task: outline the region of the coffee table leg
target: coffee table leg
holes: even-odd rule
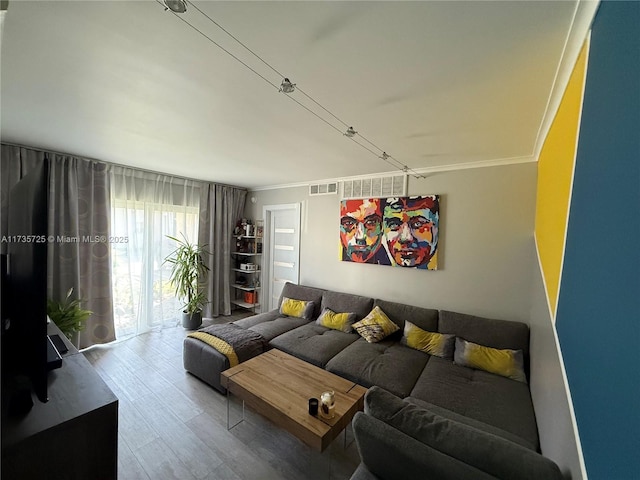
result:
[[[230,425],[230,419],[231,401],[231,397],[230,399],[231,394],[229,389],[227,389],[226,400],[227,398],[227,430],[230,430],[238,425],[244,421],[245,414],[244,409],[245,411],[245,403],[243,399],[242,403],[242,415],[240,420],[232,425]]]

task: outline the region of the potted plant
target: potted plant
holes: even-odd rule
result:
[[[187,329],[196,329],[202,324],[202,309],[207,302],[205,292],[199,288],[199,280],[209,269],[203,259],[203,255],[209,254],[203,247],[189,242],[183,234],[183,240],[170,236],[166,236],[177,243],[177,249],[165,258],[165,262],[172,264],[172,269],[170,279],[171,284],[175,288],[177,296],[185,302],[182,319],[182,326]]]
[[[63,302],[49,299],[47,303],[47,315],[69,339],[73,341],[74,336],[85,328],[87,320],[93,312],[81,308],[81,300],[77,299],[73,300],[71,297],[73,292],[73,287],[69,289]]]

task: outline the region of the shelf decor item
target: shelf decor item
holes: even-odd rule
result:
[[[207,302],[205,293],[199,286],[199,279],[204,276],[209,269],[204,262],[203,256],[210,253],[201,246],[190,243],[183,234],[183,240],[170,236],[166,236],[177,243],[177,249],[165,258],[165,262],[172,264],[170,281],[176,291],[177,296],[185,302],[182,319],[182,326],[187,329],[196,329],[202,324],[202,311]]]
[[[244,292],[244,301],[249,304],[253,304],[257,303],[257,295],[255,291],[248,291]]]

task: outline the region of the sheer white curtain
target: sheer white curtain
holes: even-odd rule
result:
[[[175,243],[166,236],[185,237],[191,242],[198,242],[199,202],[201,183],[194,181],[117,166],[112,166],[110,170],[111,180],[111,224],[112,280],[116,337],[122,338],[165,326],[175,326],[181,317],[182,306],[169,282],[170,264],[164,263],[164,259],[175,249]]]

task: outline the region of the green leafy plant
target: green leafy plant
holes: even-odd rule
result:
[[[189,314],[201,312],[204,306],[207,302],[205,292],[199,288],[199,280],[209,269],[204,261],[203,256],[210,254],[204,248],[196,244],[190,243],[183,234],[183,240],[170,236],[166,236],[177,243],[177,249],[165,258],[165,262],[172,264],[172,269],[170,277],[170,281],[175,289],[177,296],[185,302],[184,311]]]
[[[47,303],[47,313],[50,318],[67,337],[71,339],[75,333],[82,331],[86,327],[86,322],[93,312],[81,308],[81,299],[72,299],[73,287],[68,290],[65,300],[61,302],[55,300],[49,299]]]

